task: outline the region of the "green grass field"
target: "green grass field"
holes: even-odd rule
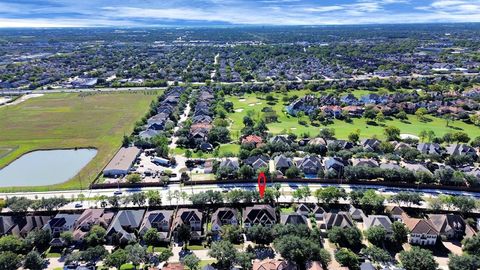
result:
[[[383,130],[385,126],[397,126],[401,131],[401,133],[417,135],[423,130],[433,130],[438,137],[448,132],[462,131],[465,132],[472,138],[480,136],[480,128],[460,121],[454,121],[449,124],[449,127],[446,126],[446,121],[440,118],[429,116],[430,121],[426,122],[420,122],[415,116],[409,115],[409,120],[403,123],[397,119],[387,120],[377,126],[367,125],[366,120],[362,118],[358,119],[354,118],[352,123],[348,123],[344,121],[335,120],[333,124],[326,126],[321,125],[317,127],[310,125],[309,118],[305,116],[301,119],[306,121],[307,125],[300,125],[297,117],[290,116],[284,112],[285,104],[281,101],[284,94],[278,93],[273,93],[277,99],[276,104],[272,106],[267,104],[263,96],[258,96],[254,93],[245,95],[240,97],[236,96],[227,96],[227,100],[233,102],[235,112],[228,114],[231,124],[230,128],[233,139],[239,139],[240,131],[243,127],[243,119],[250,110],[254,118],[259,119],[261,116],[261,110],[265,107],[271,107],[277,112],[278,118],[278,122],[268,124],[269,132],[273,134],[292,133],[299,135],[306,133],[313,137],[317,135],[321,128],[327,127],[335,129],[336,137],[340,139],[346,139],[351,132],[360,129],[360,138],[368,138],[375,135],[379,138],[384,138]],[[288,92],[288,96],[296,95],[300,97],[308,93],[307,89],[300,91],[292,91]],[[358,91],[362,91],[361,96],[367,92],[359,89]]]
[[[158,96],[160,92],[156,92],[108,93],[99,93],[83,96],[79,94],[50,94],[28,100],[17,105],[0,108],[0,149],[19,147],[0,159],[0,168],[5,166],[23,154],[33,150],[48,149],[94,147],[99,151],[94,159],[75,177],[66,182],[50,186],[1,188],[2,191],[11,191],[30,190],[39,191],[63,189],[74,189],[80,187],[80,181],[85,188],[97,176],[119,148],[124,134],[130,134],[136,121],[143,117],[148,110],[150,102]]]

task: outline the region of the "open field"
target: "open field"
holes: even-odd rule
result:
[[[438,137],[448,132],[462,131],[465,132],[472,138],[480,135],[480,128],[460,121],[452,121],[447,128],[445,120],[437,117],[429,116],[430,121],[424,122],[420,122],[414,115],[409,115],[408,121],[402,122],[397,119],[388,120],[376,126],[368,125],[364,118],[353,118],[353,123],[348,123],[344,121],[335,120],[333,124],[326,126],[321,125],[317,127],[311,125],[307,115],[301,118],[306,121],[307,125],[300,125],[297,117],[290,116],[284,112],[285,104],[281,101],[284,94],[278,93],[273,93],[277,99],[276,104],[272,106],[267,104],[263,96],[256,96],[256,94],[247,94],[243,96],[227,96],[227,100],[233,102],[235,112],[228,115],[232,123],[230,128],[233,139],[237,139],[243,126],[243,118],[250,110],[254,118],[260,118],[264,107],[272,107],[276,112],[278,116],[278,122],[268,124],[269,132],[273,134],[289,133],[290,132],[299,135],[306,133],[312,136],[316,136],[321,128],[327,127],[335,129],[336,135],[339,139],[347,139],[349,133],[358,129],[360,130],[360,137],[363,138],[371,137],[375,135],[379,138],[384,138],[383,130],[385,126],[395,126],[399,128],[402,133],[417,135],[423,130],[433,130]],[[288,92],[288,96],[296,95],[300,97],[308,93],[307,89],[300,91],[292,91]]]
[[[148,111],[150,102],[158,96],[159,92],[136,92],[132,93],[124,92],[123,93],[81,94],[52,94],[28,100],[18,105],[0,108],[0,149],[19,147],[5,156],[0,158],[0,168],[5,166],[23,154],[34,150],[47,149],[95,147],[99,152],[92,161],[74,178],[64,183],[48,186],[12,188],[2,188],[1,191],[12,191],[29,190],[42,191],[46,190],[79,188],[81,184],[85,187],[93,180],[112,157],[120,146],[123,135],[131,133],[135,121],[139,120]]]

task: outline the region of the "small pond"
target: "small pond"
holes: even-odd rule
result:
[[[96,156],[97,150],[93,149],[68,149],[64,150],[44,150],[27,153],[0,170],[0,187],[21,186],[36,186],[49,185],[61,183],[66,181],[73,177]]]

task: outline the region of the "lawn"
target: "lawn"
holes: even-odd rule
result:
[[[1,188],[0,191],[41,191],[65,189],[75,189],[80,187],[80,176],[84,186],[94,180],[120,147],[123,135],[131,133],[135,122],[143,117],[148,110],[150,102],[156,98],[161,92],[148,92],[96,93],[91,95],[79,94],[50,94],[28,100],[17,105],[0,108],[0,149],[18,147],[4,157],[0,156],[0,169],[27,152],[42,149],[81,148],[91,147],[96,148],[98,152],[94,159],[75,177],[66,182],[49,186],[29,187]]]
[[[321,128],[326,127],[321,125],[317,127],[311,125],[307,116],[301,117],[308,125],[300,125],[297,117],[291,116],[284,112],[285,105],[281,100],[284,94],[278,93],[273,93],[277,100],[276,104],[272,106],[268,105],[263,95],[249,94],[240,97],[236,96],[228,96],[227,100],[233,102],[235,112],[228,114],[231,123],[230,130],[234,139],[238,138],[243,127],[243,119],[250,110],[253,118],[259,119],[263,108],[268,106],[273,108],[276,112],[278,116],[278,122],[268,124],[269,132],[275,134],[293,133],[297,135],[308,134],[312,137],[317,135]],[[446,121],[440,118],[429,116],[430,121],[424,122],[420,122],[415,116],[409,115],[408,121],[402,122],[396,119],[388,120],[376,126],[368,125],[365,119],[353,119],[353,123],[348,123],[344,121],[335,120],[333,124],[326,126],[335,129],[336,137],[340,139],[347,139],[349,133],[359,129],[361,138],[368,138],[375,135],[379,138],[384,138],[383,130],[385,126],[397,126],[401,131],[401,133],[417,135],[423,130],[433,130],[438,137],[448,132],[462,131],[465,132],[472,138],[480,135],[480,128],[460,121],[451,122],[447,128]],[[300,97],[308,93],[305,89],[301,91],[292,91],[288,92],[289,96],[296,95]],[[357,90],[352,93],[359,91],[362,95],[367,92],[363,90]]]

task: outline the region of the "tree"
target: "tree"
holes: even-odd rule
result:
[[[354,132],[351,132],[348,136],[348,140],[353,143],[354,143],[358,142],[360,134],[359,135],[359,130],[358,130]]]
[[[392,223],[392,229],[393,233],[392,235],[392,239],[396,244],[401,245],[407,242],[408,238],[408,228],[402,222],[396,221]]]
[[[106,230],[102,227],[98,225],[94,225],[87,234],[86,234],[84,239],[88,246],[93,246],[102,245],[105,241],[106,234]]]
[[[449,258],[448,266],[450,270],[477,270],[480,266],[480,258],[476,258],[473,256],[466,254],[460,256],[458,255],[450,255]]]
[[[332,203],[336,203],[341,199],[345,199],[347,198],[347,194],[344,189],[339,188],[334,186],[329,186],[324,188],[320,188],[314,191],[314,195],[319,203],[322,202],[328,204]]]
[[[147,245],[152,246],[153,246],[153,248],[152,252],[154,252],[155,245],[157,245],[159,241],[159,234],[156,228],[150,228],[144,233],[143,238],[144,241]]]
[[[464,239],[462,243],[462,250],[468,254],[478,256],[476,255],[480,254],[480,235],[477,235],[472,237]]]
[[[73,243],[74,237],[73,238],[73,233],[70,231],[65,231],[60,234],[60,238],[67,244],[65,245],[68,245],[72,243]]]
[[[183,224],[177,227],[177,240],[180,242],[184,243],[183,247],[186,248],[187,245],[191,238],[191,228],[190,226],[186,224]]]
[[[0,253],[0,269],[17,269],[21,261],[21,260],[20,256],[13,252],[9,251],[3,251],[1,252]]]
[[[427,109],[422,107],[422,108],[417,109],[415,113],[416,117],[421,121],[425,121],[427,120],[426,116],[428,112]]]
[[[400,129],[396,127],[392,126],[387,126],[389,127],[384,128],[384,133],[388,141],[395,141],[399,139],[400,133]]]
[[[249,252],[237,252],[236,261],[236,262],[241,268],[246,270],[248,269],[252,269],[253,263],[252,265],[252,260],[254,260],[256,256],[253,253]]]
[[[369,189],[363,193],[363,197],[360,200],[360,204],[362,205],[368,210],[372,209],[377,210],[383,209],[383,206],[385,199],[384,195],[378,194],[373,189]]]
[[[362,237],[361,231],[356,227],[351,227],[343,228],[335,226],[334,227],[330,229],[327,233],[328,238],[331,242],[336,244],[340,246],[341,247],[346,247],[353,248],[358,247],[361,245]]]
[[[389,253],[385,250],[379,247],[375,246],[368,246],[370,247],[363,248],[361,252],[362,253],[370,259],[375,262],[381,263],[385,263],[390,261],[393,259],[392,258]]]
[[[414,246],[410,251],[404,251],[400,252],[399,258],[402,265],[406,270],[435,270],[438,265],[433,256],[431,251]]]
[[[123,249],[117,249],[117,250],[107,256],[104,262],[105,265],[110,267],[114,267],[118,269],[124,264],[125,264],[129,261],[129,257],[127,252]]]
[[[183,263],[191,270],[197,270],[199,266],[200,260],[194,253],[188,255],[183,258]]]
[[[50,231],[36,228],[28,233],[25,239],[25,244],[29,247],[27,248],[32,249],[34,247],[41,251],[42,251],[49,247],[49,244],[52,238],[51,235]]]
[[[406,203],[409,208],[412,204],[416,205],[420,205],[423,200],[420,193],[416,192],[401,192],[394,194],[390,199],[390,201],[397,203],[399,205],[402,203]]]
[[[133,183],[137,183],[141,182],[141,178],[140,174],[136,173],[135,173],[128,175],[126,178],[127,182],[133,184]]]
[[[128,260],[134,265],[134,269],[136,269],[138,265],[145,261],[146,255],[146,251],[144,247],[137,243],[138,244],[130,245],[126,246],[125,250],[127,254]]]
[[[23,267],[26,269],[35,270],[39,270],[44,269],[45,263],[45,261],[37,251],[31,251],[26,255],[25,260],[23,264]]]
[[[372,226],[366,230],[366,236],[369,242],[377,246],[381,245],[385,240],[386,238],[386,233],[387,233],[384,227],[380,226]]]
[[[338,253],[335,253],[335,259],[343,266],[347,266],[350,270],[354,270],[359,269],[359,259],[357,255],[353,252],[350,250],[346,248],[341,248],[341,249],[336,252]]]
[[[320,137],[326,140],[329,139],[327,140],[335,139],[335,130],[332,128],[322,128],[319,133],[319,137]]]
[[[232,243],[225,241],[221,240],[223,241],[217,241],[213,243],[211,248],[208,252],[208,255],[213,258],[217,259],[217,268],[222,270],[226,270],[231,268],[235,262],[236,261],[237,251],[233,245]]]
[[[300,177],[301,173],[299,169],[295,166],[291,166],[286,170],[285,175],[286,177],[292,179]]]
[[[158,258],[160,262],[164,262],[168,261],[168,260],[172,255],[173,257],[173,252],[169,249],[165,250],[164,250],[159,254]]]
[[[255,174],[255,172],[251,166],[247,165],[242,165],[239,170],[239,176],[243,179],[252,179]]]
[[[247,229],[247,237],[257,244],[263,245],[267,245],[271,243],[273,239],[272,229],[262,225],[256,224]]]
[[[242,230],[240,226],[236,225],[230,225],[226,224],[228,225],[223,225],[221,228],[221,233],[222,239],[232,243],[237,244],[240,242],[241,238]]]
[[[145,205],[146,199],[146,194],[143,192],[138,192],[133,194],[129,196],[131,196],[131,200],[133,204],[139,206],[139,207]]]
[[[156,190],[150,190],[146,192],[146,197],[148,201],[149,206],[160,206],[162,203],[160,192]]]
[[[22,254],[25,249],[25,245],[23,241],[19,237],[12,235],[7,235],[0,238],[0,252],[5,252],[9,251],[18,254]]]
[[[287,260],[296,264],[299,269],[305,269],[305,263],[310,261],[315,260],[320,257],[320,248],[319,244],[309,239],[303,238],[293,235],[287,235],[275,240],[274,245],[276,251],[280,253],[283,258]]]
[[[90,247],[85,250],[81,252],[81,260],[85,261],[86,262],[96,263],[101,260],[105,259],[108,254],[108,252],[103,245],[98,245],[98,246]]]

